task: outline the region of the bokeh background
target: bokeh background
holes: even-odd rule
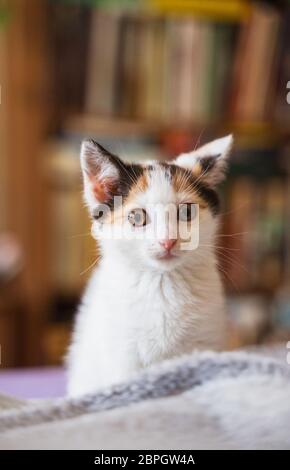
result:
[[[221,189],[224,204],[221,230],[217,245],[221,273],[224,279],[232,325],[229,348],[254,344],[290,340],[290,2],[255,2],[240,0],[141,0],[137,1],[57,0],[0,0],[0,324],[1,368],[12,367],[60,364],[69,339],[73,316],[82,291],[96,257],[96,247],[90,235],[89,219],[82,203],[80,170],[78,156],[80,140],[85,136],[93,137],[111,150],[134,160],[145,158],[169,159],[208,140],[232,132],[236,140],[228,181]]]

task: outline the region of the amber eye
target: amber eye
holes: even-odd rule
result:
[[[196,209],[195,204],[189,203],[185,203],[187,204],[180,204],[178,208],[178,220],[186,222],[194,219],[196,215]]]
[[[131,225],[135,227],[140,227],[145,226],[148,222],[148,215],[144,209],[138,208],[140,209],[135,209],[131,211],[130,212],[128,215],[128,219]]]

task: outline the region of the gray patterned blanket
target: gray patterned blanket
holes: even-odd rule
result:
[[[49,401],[21,401],[6,397],[0,398],[0,449],[206,449],[290,449],[290,367],[286,360],[286,349],[281,348],[276,358],[261,353],[239,351],[218,353],[210,352],[199,352],[160,364],[140,373],[134,380],[78,399],[57,399]]]

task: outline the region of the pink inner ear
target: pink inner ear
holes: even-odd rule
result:
[[[96,178],[91,178],[92,188],[92,190],[97,200],[104,203],[109,201],[112,197],[117,191],[117,185],[116,180],[115,180],[111,178],[103,178],[102,180],[94,179]]]

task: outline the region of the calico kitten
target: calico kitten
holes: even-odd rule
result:
[[[200,349],[219,349],[223,347],[225,334],[225,318],[224,297],[214,248],[215,236],[219,220],[219,200],[216,190],[218,183],[223,180],[232,143],[232,135],[212,142],[192,152],[181,155],[171,163],[149,162],[138,165],[124,162],[92,140],[84,141],[81,148],[81,162],[84,184],[84,196],[93,220],[92,232],[98,240],[101,251],[101,259],[89,282],[78,313],[68,357],[68,393],[72,396],[83,394],[128,379],[140,369],[162,360]],[[186,244],[180,234],[182,227],[187,229]],[[175,210],[166,212],[167,206]]]

